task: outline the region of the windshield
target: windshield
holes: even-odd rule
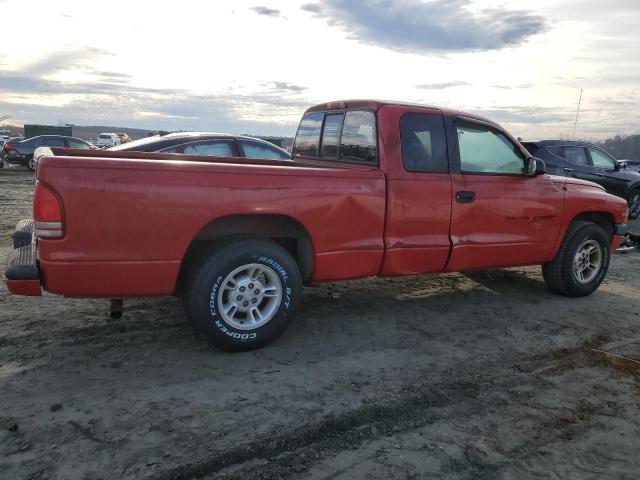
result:
[[[153,136],[147,137],[137,140],[129,142],[116,146],[109,148],[108,150],[116,151],[121,150],[132,150],[138,147],[152,143],[156,142],[162,138],[161,136],[155,135]]]

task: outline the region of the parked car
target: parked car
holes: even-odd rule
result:
[[[0,148],[0,168],[4,167],[5,155],[4,145],[13,143],[17,143],[23,141],[25,137],[13,137],[6,139],[3,143],[2,148]]]
[[[35,167],[34,154],[36,148],[41,146],[81,149],[89,149],[94,148],[91,144],[79,138],[56,135],[44,135],[18,141],[9,140],[3,147],[4,160],[9,163],[23,165],[33,171]]]
[[[205,162],[181,161],[173,154],[110,151],[100,155],[41,157],[36,174],[33,233],[27,220],[14,235],[14,241],[28,233],[27,244],[10,251],[5,272],[9,291],[19,295],[40,295],[42,289],[69,297],[112,298],[113,314],[118,314],[122,298],[181,294],[186,312],[193,325],[222,349],[246,350],[262,346],[280,336],[292,321],[305,284],[378,276],[394,276],[540,264],[549,289],[568,296],[586,296],[596,290],[607,274],[611,251],[619,247],[627,228],[628,204],[595,183],[571,177],[545,175],[545,162],[532,156],[498,124],[471,114],[435,108],[375,101],[346,101],[317,105],[304,112],[294,143],[292,161],[221,158]]]
[[[243,157],[257,159],[285,160],[290,158],[290,154],[284,150],[267,141],[251,137],[216,133],[192,132],[179,132],[161,136],[159,135],[144,138],[111,148],[108,151],[127,151],[173,153],[181,153],[189,155],[199,155],[237,157]]]
[[[108,148],[116,146],[121,144],[121,140],[119,136],[115,133],[100,133],[97,138],[95,145],[99,148]]]
[[[125,133],[117,133],[118,138],[119,137],[121,145],[122,144],[130,142],[131,142],[131,138]]]
[[[44,156],[54,155],[51,146],[44,145],[36,148],[33,154],[33,159],[32,163],[35,169],[40,158]],[[67,144],[69,149],[78,150],[101,150],[92,143],[81,140],[81,141],[82,143],[70,140],[68,140]],[[54,148],[63,148],[61,147],[53,147]],[[81,139],[73,139],[75,140],[79,140]]]
[[[629,218],[634,219],[640,217],[640,173],[630,168],[626,168],[625,162],[620,162],[602,148],[591,143],[575,141],[551,140],[544,140],[533,142],[523,142],[524,147],[532,154],[544,160],[548,171],[553,174],[567,176],[591,181],[603,186],[610,193],[616,195],[627,200],[630,209]]]
[[[628,168],[632,169],[632,170],[640,172],[640,161],[636,160],[620,160],[620,162],[624,162]]]

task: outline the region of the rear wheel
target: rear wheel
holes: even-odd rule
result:
[[[629,219],[637,219],[640,215],[640,189],[635,189],[628,195],[629,215]]]
[[[550,262],[544,264],[542,268],[544,280],[552,291],[569,296],[579,297],[589,295],[600,286],[608,270],[610,259],[609,240],[607,235],[601,227],[590,222],[578,221],[571,224],[555,258]]]
[[[195,260],[196,265],[188,279],[184,299],[185,311],[196,329],[205,335],[217,346],[225,350],[236,351],[248,350],[260,347],[279,337],[292,321],[301,293],[302,284],[301,275],[295,261],[285,249],[273,242],[259,239],[243,238],[234,241],[228,241],[214,245]]]
[[[27,163],[26,164],[27,168],[31,171],[34,171],[35,169],[35,160],[33,155],[31,155],[28,159]]]

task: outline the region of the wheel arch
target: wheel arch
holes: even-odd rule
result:
[[[573,218],[569,224],[570,225],[578,221],[587,221],[599,225],[605,232],[610,239],[612,237],[615,229],[615,218],[610,212],[598,211],[586,211],[580,213]]]
[[[314,267],[314,251],[311,237],[307,229],[297,220],[287,215],[267,214],[242,214],[225,216],[212,220],[201,228],[191,241],[183,257],[177,281],[176,291],[180,291],[184,278],[188,274],[189,266],[194,259],[198,257],[199,253],[213,243],[219,241],[236,236],[251,236],[272,240],[284,247],[292,256],[299,267],[304,283],[309,284]]]

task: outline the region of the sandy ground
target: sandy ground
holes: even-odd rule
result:
[[[0,286],[0,479],[224,478],[229,479],[420,479],[637,478],[640,474],[640,364],[602,352],[640,360],[640,251],[615,255],[605,284],[591,297],[573,300],[549,293],[537,268],[521,268],[479,273],[362,281],[307,289],[298,318],[280,341],[260,350],[236,355],[220,352],[195,335],[185,319],[178,298],[147,299],[129,302],[123,319],[109,322],[106,301],[68,300],[51,295],[35,298],[9,296],[4,285]],[[7,255],[11,231],[19,219],[30,216],[32,175],[18,168],[0,170],[0,256]]]

